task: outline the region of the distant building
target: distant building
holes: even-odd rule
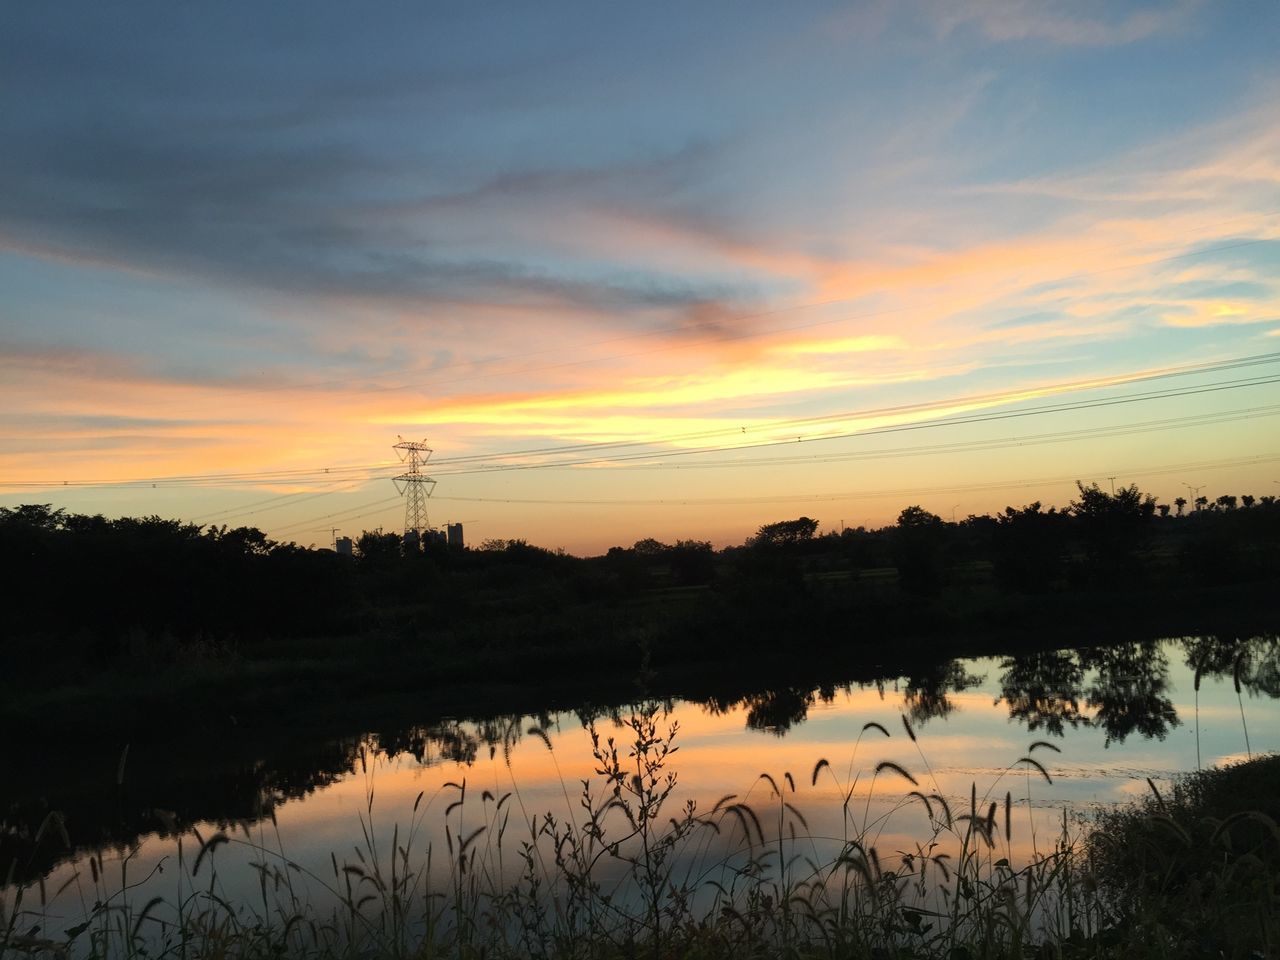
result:
[[[418,531],[410,530],[403,535],[403,540],[404,548],[406,553],[417,551],[420,547],[420,541]]]
[[[349,537],[341,537],[336,539],[335,544],[336,551],[339,555],[348,556],[353,556],[353,540]]]
[[[451,523],[447,525],[447,542],[450,546],[463,547],[464,545],[463,525],[460,523]]]
[[[446,542],[446,536],[445,531],[438,529],[430,529],[426,535],[430,542],[442,544]]]

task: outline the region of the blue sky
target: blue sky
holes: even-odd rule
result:
[[[759,465],[766,453],[733,452],[736,468],[675,468],[662,457],[690,445],[687,434],[790,436],[795,418],[842,415],[840,434],[887,422],[867,411],[930,402],[938,412],[1032,402],[1068,383],[1107,381],[1077,398],[1137,389],[1112,380],[1139,372],[1280,351],[1279,7],[1268,3],[971,3],[604,5],[583,4],[252,4],[10,5],[0,19],[0,503],[54,501],[73,510],[168,514],[257,524],[290,540],[325,542],[330,527],[397,526],[389,448],[397,433],[433,441],[440,458],[485,455],[491,467],[533,464],[509,452],[578,443],[629,442],[655,458],[645,469],[603,462],[441,477],[432,520],[468,519],[478,536],[518,536],[587,552],[650,534],[734,541],[801,506],[783,497],[831,495],[800,512],[883,523],[903,507],[887,491],[916,492],[935,511],[983,512],[1019,499],[1066,503],[1075,476],[1123,474],[1171,500],[1182,482],[1261,495],[1278,475],[1273,384],[1019,421],[1042,433],[1220,412],[1220,424],[983,453],[941,452],[946,443],[1008,440],[1010,425],[934,427],[917,437],[940,450],[853,467],[846,461]],[[854,454],[884,440],[827,439],[805,427],[822,452]],[[1201,478],[1179,475],[1180,464],[1204,464]],[[267,511],[236,510],[279,494]]]

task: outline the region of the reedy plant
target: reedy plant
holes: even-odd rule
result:
[[[121,857],[118,884],[113,890],[97,854],[89,858],[90,886],[81,894],[84,920],[66,927],[60,939],[48,907],[66,889],[79,889],[78,871],[63,889],[47,899],[42,888],[16,890],[14,905],[0,904],[0,955],[178,958],[532,958],[541,960],[666,960],[675,957],[891,958],[1023,957],[1035,952],[1061,956],[1116,956],[1117,944],[1169,942],[1150,935],[1154,920],[1135,911],[1117,914],[1113,878],[1083,860],[1066,814],[1052,851],[1034,851],[1026,863],[1015,863],[1015,804],[1010,789],[996,792],[1015,769],[1049,781],[1050,774],[1034,755],[1054,745],[1038,741],[980,794],[975,784],[965,799],[949,797],[936,778],[913,728],[902,723],[920,758],[921,777],[897,761],[858,767],[864,737],[890,737],[882,724],[863,725],[842,777],[825,757],[810,772],[811,788],[826,777],[841,800],[840,833],[823,837],[811,831],[795,776],[763,772],[745,796],[724,796],[704,811],[692,800],[680,802],[674,761],[679,727],[650,701],[617,720],[624,733],[602,735],[592,719],[586,721],[595,776],[581,780],[576,797],[564,785],[564,813],[530,813],[513,778],[510,791],[475,790],[465,779],[445,784],[434,798],[418,793],[406,822],[386,832],[375,822],[376,758],[361,750],[366,802],[359,813],[360,841],[351,860],[331,856],[332,877],[320,877],[289,858],[271,816],[206,836],[194,828],[178,837],[175,899],[134,904],[143,881],[129,878],[131,855]],[[223,847],[244,851],[256,876],[260,903],[231,903],[215,863]],[[881,849],[891,822],[910,809],[924,815],[925,828],[905,851]],[[1258,897],[1275,892],[1275,871],[1247,873]],[[425,841],[425,821],[439,801],[443,843]],[[1214,837],[1236,837],[1237,821],[1225,821]],[[1235,916],[1220,896],[1218,915],[1225,920]],[[550,738],[539,728],[530,730],[552,749]],[[39,892],[39,908],[22,897]]]

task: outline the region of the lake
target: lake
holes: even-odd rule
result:
[[[522,873],[520,842],[540,833],[528,856],[554,859],[558,825],[584,822],[583,780],[599,810],[616,782],[625,798],[635,785],[636,760],[630,756],[640,726],[653,768],[647,799],[669,790],[656,823],[717,809],[715,830],[693,831],[673,852],[680,875],[699,881],[731,875],[761,851],[779,846],[778,859],[829,864],[854,834],[894,865],[937,841],[937,821],[968,816],[996,825],[997,853],[1019,863],[1045,855],[1065,829],[1076,836],[1092,811],[1166,789],[1178,774],[1276,749],[1280,732],[1280,639],[1258,637],[1239,642],[1192,638],[928,663],[910,675],[685,697],[671,696],[541,713],[432,718],[426,702],[422,722],[310,741],[303,735],[206,743],[165,740],[123,748],[94,742],[91,730],[79,744],[35,745],[7,761],[0,869],[12,871],[5,895],[10,908],[21,886],[25,923],[54,937],[86,920],[98,902],[137,910],[156,896],[166,900],[149,914],[156,924],[205,885],[233,909],[271,913],[281,897],[325,912],[340,900],[347,885],[398,859],[416,869],[471,857],[472,869],[510,884]],[[631,868],[606,850],[593,877],[625,900]],[[624,810],[602,812],[615,838],[629,833]],[[610,782],[609,738],[618,750],[616,775]]]

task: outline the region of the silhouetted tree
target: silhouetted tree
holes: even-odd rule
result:
[[[997,514],[992,540],[992,563],[997,582],[1005,589],[1023,592],[1040,592],[1048,589],[1061,572],[1066,544],[1066,516],[1053,509],[1045,512],[1038,501],[1019,509],[1007,506],[1002,514]]]
[[[1187,502],[1186,498],[1180,496],[1175,499],[1174,503],[1176,507],[1176,515],[1180,517],[1183,515]]]
[[[1095,581],[1121,586],[1125,578],[1137,574],[1136,553],[1144,544],[1149,523],[1155,511],[1155,497],[1142,494],[1136,485],[1123,486],[1110,495],[1095,483],[1087,486],[1077,481],[1079,498],[1071,503],[1071,509],[1084,543],[1090,566],[1088,572]]]
[[[613,577],[621,594],[633,594],[650,586],[651,578],[649,559],[638,554],[632,549],[616,546],[610,548],[605,555],[605,568],[609,576]]]
[[[715,553],[709,541],[680,540],[666,552],[673,579],[678,584],[686,586],[708,584],[715,576]]]
[[[386,566],[402,558],[402,541],[400,536],[394,533],[383,533],[379,531],[364,531],[354,545],[355,556],[362,564],[372,566]]]
[[[754,536],[747,542],[750,546],[767,549],[772,548],[791,547],[811,540],[816,532],[818,521],[807,517],[802,517],[795,520],[783,521],[762,525]]]
[[[946,526],[940,517],[915,504],[901,511],[892,539],[894,560],[899,572],[899,581],[903,589],[914,594],[929,595],[937,593],[942,584],[942,551],[946,536]]]
[[[632,548],[635,554],[645,557],[654,558],[661,557],[671,548],[666,544],[653,538],[646,538],[636,542]]]

